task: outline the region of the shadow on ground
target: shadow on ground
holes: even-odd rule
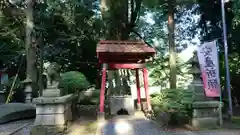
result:
[[[159,135],[161,134],[160,130],[158,130],[150,120],[147,120],[143,118],[132,118],[132,116],[120,115],[121,116],[117,116],[112,119],[105,124],[101,131],[102,133],[102,135]]]
[[[16,120],[21,120],[30,118],[34,118],[36,114],[36,110],[34,106],[30,104],[20,103],[10,103],[6,104],[0,105],[0,124],[1,124]]]
[[[98,124],[96,119],[92,117],[88,117],[84,116],[85,117],[81,117],[77,120],[70,124],[72,125],[70,127],[66,134],[67,135],[95,135],[97,128]]]

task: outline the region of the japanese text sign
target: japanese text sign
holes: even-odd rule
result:
[[[209,42],[205,43],[198,47],[197,52],[200,68],[201,70],[204,87],[205,93],[207,97],[220,97],[221,92],[220,87],[219,68],[218,54],[217,50],[216,41],[211,41],[213,42]]]

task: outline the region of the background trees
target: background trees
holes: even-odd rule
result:
[[[181,52],[189,48],[202,42],[222,37],[220,0],[205,0],[194,3],[183,3],[185,4],[174,3],[173,7],[175,26],[175,46],[169,44],[168,35],[167,21],[169,14],[168,4],[164,1],[148,0],[69,0],[62,1],[60,0],[47,0],[45,1],[39,1],[34,4],[34,36],[36,36],[36,66],[39,67],[39,33],[43,32],[42,36],[44,47],[44,61],[55,61],[61,65],[61,71],[77,70],[85,74],[90,83],[95,83],[98,70],[96,55],[95,50],[97,42],[101,39],[123,40],[128,39],[142,39],[150,45],[155,47],[158,52],[157,58],[154,60],[159,63],[148,66],[154,71],[163,70],[162,68],[168,68],[168,66],[162,66],[163,60],[167,63],[169,55],[176,52],[175,62],[179,58]],[[18,3],[18,7],[12,5],[7,1],[1,1],[0,24],[0,49],[2,57],[0,59],[2,66],[13,67],[18,67],[19,56],[25,52],[26,38],[26,15],[21,8],[24,8],[24,3]],[[226,3],[226,8],[229,45],[229,61],[230,65],[233,91],[238,88],[238,83],[235,82],[239,76],[239,47],[240,41],[238,37],[240,30],[240,18],[239,13],[240,3],[237,1],[231,1]],[[224,78],[223,51],[221,40],[219,40],[221,66],[221,77]],[[182,64],[176,62],[176,69],[173,67],[174,72]],[[153,71],[155,78],[159,78],[157,73]],[[171,54],[168,53],[169,47],[173,50]],[[178,74],[177,70],[174,74]],[[23,64],[26,68],[26,63]],[[173,85],[176,83],[173,80]]]

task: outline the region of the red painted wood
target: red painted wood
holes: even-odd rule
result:
[[[118,63],[135,63],[141,60],[142,61],[143,61],[150,58],[154,56],[154,54],[153,53],[131,54],[120,54],[114,53],[106,54],[102,53],[100,54],[99,54],[98,58],[100,63],[113,63],[111,62]]]
[[[144,83],[145,95],[147,102],[148,110],[151,111],[152,110],[151,106],[149,93],[148,84],[148,73],[147,68],[143,68],[143,75]]]
[[[140,104],[141,102],[141,94],[140,87],[139,76],[139,72],[137,68],[136,71],[136,80],[137,94],[137,103]]]
[[[155,52],[155,50],[151,47],[150,47],[143,42],[141,41],[119,41],[121,40],[115,41],[111,41],[105,40],[107,41],[100,41],[98,45],[96,50],[98,59],[100,64],[106,63],[110,63],[109,65],[109,69],[120,69],[124,68],[131,69],[135,69],[144,68],[144,65],[139,63],[144,63],[146,59],[150,59],[149,58],[154,56]],[[105,66],[102,70],[102,78],[100,96],[100,112],[104,112],[104,97],[106,82],[106,68]],[[144,75],[145,79],[144,84],[145,92],[148,93],[147,78],[147,73]],[[147,99],[148,105],[150,105],[150,101],[148,96]]]
[[[129,64],[124,64],[112,63],[108,63],[108,69],[133,69],[144,68],[144,64],[139,64],[135,63]]]
[[[98,43],[103,44],[130,44],[128,43],[133,44],[143,44],[144,42],[140,40],[102,40]]]
[[[105,94],[103,93],[105,93],[106,79],[106,69],[107,71],[106,67],[103,67],[102,70],[102,79],[101,83],[100,98],[100,107],[99,108],[101,113],[104,113],[104,106]]]
[[[123,53],[113,52],[109,52],[107,53],[97,53],[97,56],[101,58],[107,58],[109,56],[117,56],[114,58],[119,58],[123,57],[132,59],[133,58],[141,57],[143,58],[150,57],[154,56],[155,53],[150,52],[136,53]]]
[[[141,41],[100,41],[98,45],[97,44],[97,48],[96,51],[99,52],[107,52],[105,53],[112,52],[155,52],[155,50],[151,47],[150,47],[143,42]]]
[[[124,59],[125,63],[129,61],[129,62],[147,59],[150,57],[154,56],[155,52],[154,48],[150,47],[143,42],[141,41],[113,41],[109,40],[111,41],[100,41],[98,45],[96,50],[98,58],[101,63],[108,63],[111,61],[115,61],[115,62],[120,60],[123,61]]]

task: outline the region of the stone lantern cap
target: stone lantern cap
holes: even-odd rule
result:
[[[193,53],[193,57],[189,59],[186,63],[187,64],[198,64],[199,61],[198,60],[197,52],[195,50]]]

